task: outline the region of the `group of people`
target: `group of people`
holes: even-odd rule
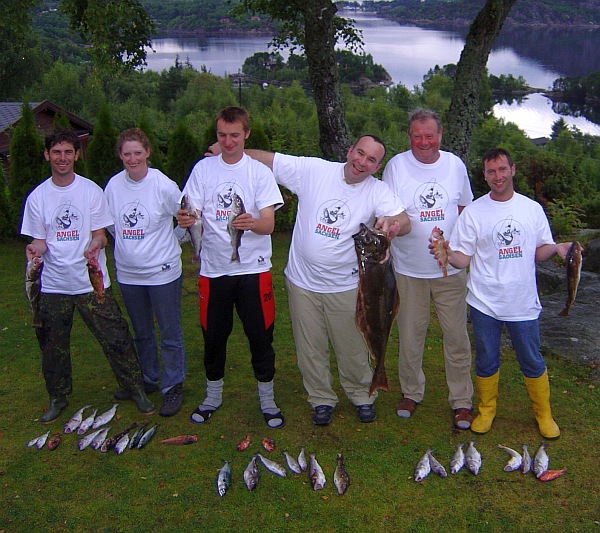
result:
[[[455,428],[484,433],[490,429],[496,412],[501,331],[506,323],[542,435],[550,439],[561,434],[550,412],[548,374],[539,350],[538,316],[541,310],[535,280],[535,262],[567,253],[569,243],[555,244],[541,206],[513,191],[514,164],[508,152],[496,148],[483,157],[483,171],[491,192],[474,202],[466,167],[454,154],[440,150],[443,130],[438,114],[421,108],[409,115],[410,150],[390,158],[380,180],[372,176],[381,168],[387,148],[378,136],[362,135],[348,150],[345,164],[244,148],[251,129],[247,111],[233,105],[222,110],[215,121],[217,141],[194,167],[183,190],[148,163],[151,144],[139,128],[122,132],[116,147],[125,169],[110,179],[104,191],[72,170],[80,151],[77,135],[63,131],[47,138],[45,154],[53,175],[30,194],[24,212],[22,233],[33,238],[26,250],[27,258],[43,257],[45,266],[42,274],[41,325],[36,332],[43,356],[43,372],[51,404],[40,420],[46,424],[58,418],[72,389],[69,336],[75,307],[98,339],[118,379],[117,399],[133,399],[142,413],[155,411],[146,394],[159,390],[164,395],[160,415],[171,416],[180,411],[186,364],[179,310],[182,278],[180,240],[198,218],[180,205],[184,194],[201,213],[203,231],[198,284],[200,324],[203,336],[207,395],[190,416],[192,423],[205,424],[222,404],[227,344],[236,310],[248,341],[261,412],[268,427],[284,427],[285,418],[274,396],[275,354],[273,347],[275,308],[271,274],[271,242],[276,210],[284,204],[278,185],[285,186],[299,198],[285,276],[297,360],[315,426],[330,425],[338,401],[330,368],[330,343],[336,356],[340,385],[362,423],[374,422],[376,393],[368,394],[373,374],[367,346],[355,324],[358,273],[353,237],[362,222],[388,233],[399,295],[399,376],[402,395],[396,415],[409,419],[423,400],[426,380],[421,366],[432,301],[442,328],[448,397]],[[117,281],[134,330],[133,340],[111,292],[104,251],[107,242],[105,227],[113,234]],[[89,258],[98,259],[104,274],[105,294],[101,302],[91,289],[86,264]],[[475,371],[480,413],[472,420],[471,346],[467,329],[468,312],[472,322],[476,351]],[[440,250],[429,243],[434,227],[446,234],[447,269],[439,269]],[[160,333],[160,358],[153,324],[155,317]],[[237,245],[239,260],[230,252]]]

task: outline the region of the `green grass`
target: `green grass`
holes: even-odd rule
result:
[[[189,247],[185,246],[183,316],[188,363],[183,409],[175,418],[148,417],[161,425],[156,437],[145,449],[118,454],[76,450],[76,436],[63,434],[63,441],[56,451],[28,449],[25,443],[46,430],[36,421],[48,403],[40,368],[40,357],[23,288],[24,243],[0,243],[0,531],[152,531],[156,530],[265,531],[504,531],[599,531],[600,511],[598,488],[599,397],[583,369],[553,358],[546,360],[551,378],[553,412],[563,432],[560,439],[549,444],[550,468],[568,467],[568,474],[550,483],[541,483],[532,476],[502,471],[509,456],[495,447],[499,443],[518,449],[527,442],[533,454],[541,440],[513,353],[504,354],[501,370],[499,412],[491,432],[475,439],[484,461],[478,477],[463,471],[444,480],[432,474],[421,484],[411,480],[417,460],[429,447],[446,467],[457,444],[473,438],[472,433],[452,431],[438,324],[432,319],[424,362],[427,384],[426,397],[413,418],[404,421],[394,414],[399,395],[397,368],[397,334],[394,330],[385,362],[392,391],[381,393],[376,404],[379,418],[373,424],[361,424],[335,380],[340,400],[332,425],[322,428],[313,427],[295,356],[282,274],[287,254],[288,234],[274,236],[274,278],[278,312],[275,336],[277,358],[276,399],[288,422],[281,430],[267,429],[260,412],[245,338],[238,322],[230,339],[223,405],[205,426],[193,425],[187,416],[205,396],[201,336],[197,316],[196,274]],[[62,424],[86,402],[102,410],[113,404],[112,392],[118,387],[101,350],[79,318],[71,335],[75,387],[63,416],[49,428],[62,433]],[[281,450],[315,452],[328,480],[325,490],[313,492],[306,476],[276,477],[262,468],[258,489],[248,492],[241,474],[265,435],[274,438],[277,449],[268,456],[282,462]],[[342,498],[336,494],[332,481],[337,452],[343,451],[352,486]],[[232,461],[232,487],[222,499],[216,494],[216,474],[225,459]],[[121,402],[113,432],[142,419],[131,402]],[[158,439],[185,433],[198,433],[198,443],[182,447],[159,445]],[[236,445],[249,432],[254,442],[246,452],[237,452]],[[159,405],[159,395],[150,396]]]

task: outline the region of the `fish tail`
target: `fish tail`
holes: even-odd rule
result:
[[[564,317],[568,316],[569,312],[569,306],[565,306],[565,307],[559,314],[559,316]]]
[[[389,387],[386,374],[385,369],[382,364],[376,368],[370,387],[369,392],[370,398],[376,390],[382,390],[389,391]]]

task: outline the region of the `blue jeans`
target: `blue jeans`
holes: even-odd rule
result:
[[[168,284],[154,286],[119,284],[124,303],[131,321],[134,332],[134,339],[145,381],[157,384],[160,380],[160,387],[162,392],[184,381],[186,369],[186,361],[180,316],[182,276]],[[154,321],[155,316],[160,334],[160,350],[163,368],[162,375],[159,361]]]
[[[500,364],[500,343],[503,326],[506,325],[522,373],[529,378],[538,378],[544,373],[546,366],[540,352],[540,341],[538,320],[521,321],[513,322],[498,320],[470,306],[470,316],[472,324],[476,351],[475,367],[476,375],[480,377],[490,377],[498,372]]]

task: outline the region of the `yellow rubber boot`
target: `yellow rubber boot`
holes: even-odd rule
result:
[[[554,439],[560,437],[560,430],[552,416],[550,405],[550,389],[547,368],[539,378],[529,378],[524,376],[525,385],[530,399],[532,403],[533,409],[541,435],[548,439]]]
[[[499,371],[490,377],[482,377],[476,376],[476,388],[480,400],[478,408],[479,413],[472,423],[471,428],[472,432],[480,434],[486,433],[490,430],[496,414],[496,405],[498,394]]]

